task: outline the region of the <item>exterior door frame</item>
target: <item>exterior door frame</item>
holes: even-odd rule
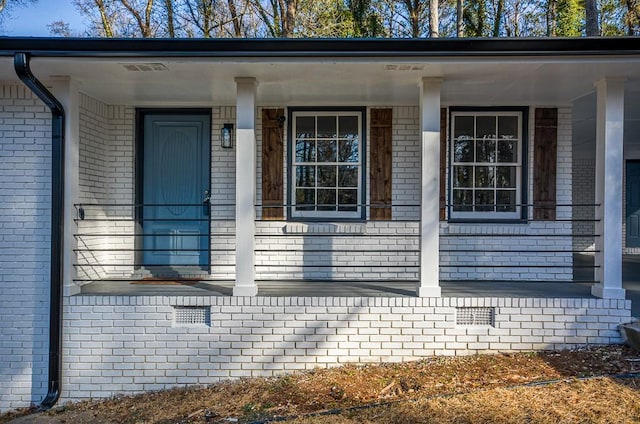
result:
[[[209,154],[206,159],[207,175],[207,185],[209,193],[211,193],[211,180],[212,148],[211,144],[212,114],[212,110],[208,108],[135,108],[135,131],[134,154],[135,159],[134,180],[134,193],[135,205],[134,209],[135,235],[135,240],[134,244],[135,252],[134,260],[136,265],[133,269],[140,270],[143,266],[143,241],[141,236],[144,232],[143,227],[144,178],[144,118],[148,115],[201,115],[205,117],[209,120]],[[208,250],[206,265],[196,267],[211,274],[211,221],[209,221],[209,233],[206,244]]]

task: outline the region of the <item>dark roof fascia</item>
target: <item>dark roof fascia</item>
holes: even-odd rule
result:
[[[350,57],[358,58],[413,57],[425,58],[430,57],[570,56],[640,56],[640,37],[530,38],[459,38],[415,39],[158,39],[56,38],[20,37],[0,37],[0,56],[12,56],[17,52],[27,52],[33,57],[181,57],[238,58],[263,57],[297,58]]]

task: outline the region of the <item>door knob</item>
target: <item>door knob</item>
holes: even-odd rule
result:
[[[205,196],[203,200],[203,214],[206,216],[210,216],[210,212],[211,204],[210,202],[211,198],[210,194],[208,190],[205,190],[204,193]]]

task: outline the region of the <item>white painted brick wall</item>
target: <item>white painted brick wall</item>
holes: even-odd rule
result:
[[[418,218],[420,198],[419,108],[414,106],[395,106],[393,111],[393,183],[394,223],[370,222],[363,226],[365,233],[354,239],[347,234],[316,236],[284,236],[285,223],[261,222],[257,223],[258,249],[271,251],[257,253],[257,277],[263,279],[318,279],[337,278],[390,279],[418,279],[416,243],[417,222],[405,222]],[[485,250],[499,250],[515,246],[521,249],[540,250],[571,249],[571,237],[561,238],[551,234],[571,234],[571,222],[532,222],[525,224],[451,224],[443,221],[441,228],[443,249],[460,250],[474,248],[477,252],[441,253],[441,275],[444,280],[469,279],[526,280],[567,280],[572,278],[572,258],[570,254],[547,253],[487,254]],[[83,134],[88,134],[80,142],[88,145],[81,152],[88,152],[81,159],[87,169],[81,177],[85,191],[90,192],[94,175],[100,179],[99,187],[110,187],[108,202],[133,203],[133,111],[129,108],[105,105],[85,97],[83,104]],[[235,149],[221,149],[219,140],[220,128],[225,123],[235,121],[235,107],[212,108],[212,173],[211,180],[212,202],[212,278],[234,278],[234,257]],[[558,204],[571,204],[571,109],[559,109],[557,192]],[[534,108],[530,107],[529,119],[528,180],[529,199],[532,195],[534,128],[533,124]],[[261,201],[261,108],[258,108],[256,127],[258,168],[256,205]],[[114,248],[133,247],[133,236],[122,239],[94,239],[96,246],[110,245]],[[126,233],[132,231],[131,222],[124,222],[116,227],[111,223],[96,223],[96,230]],[[116,263],[133,262],[132,254],[113,254],[107,259]],[[132,269],[125,267],[103,270],[110,276],[126,276]],[[93,150],[110,158],[109,162],[98,162],[91,168]],[[560,219],[571,218],[571,207],[560,207],[557,214]],[[318,249],[342,249],[342,252],[303,252],[310,247]],[[109,114],[106,131],[102,129],[105,114]],[[373,252],[348,252],[366,247]],[[285,182],[287,146],[285,142],[284,156]],[[412,234],[406,240],[393,234]],[[105,260],[100,255],[86,262]],[[93,145],[102,141],[102,149]],[[132,216],[125,213],[121,218],[126,219]],[[469,236],[481,233],[487,237]],[[91,272],[102,267],[89,267]],[[481,267],[468,267],[476,263]],[[504,268],[511,264],[516,268]]]
[[[595,160],[591,159],[580,159],[574,161],[572,167],[573,189],[573,204],[591,205],[595,204]],[[593,222],[588,222],[574,222],[573,232],[574,236],[573,246],[575,250],[594,251],[594,238],[584,236],[594,234],[595,226]],[[595,206],[585,207],[574,207],[574,219],[579,220],[585,220],[594,219],[595,215]]]
[[[466,355],[494,352],[561,349],[590,344],[621,343],[617,325],[630,319],[630,302],[592,299],[458,298],[364,298],[158,297],[76,296],[67,299],[65,311],[63,388],[62,401],[109,397],[119,393],[129,394],[191,384],[209,384],[229,378],[269,376],[300,370],[335,366],[347,363],[374,363],[416,360],[433,355]],[[179,326],[173,323],[173,306],[210,306],[211,326]],[[495,307],[495,326],[456,326],[456,307]]]
[[[83,236],[77,238],[79,249],[109,249],[109,251],[78,252],[78,275],[78,279],[111,278],[130,275],[132,271],[132,266],[105,266],[105,264],[132,264],[134,256],[132,252],[118,251],[118,249],[132,249],[134,242],[133,236],[114,237],[113,234],[133,234],[134,226],[132,219],[134,211],[134,110],[130,107],[108,105],[81,93],[80,98],[80,146],[79,197],[78,202],[97,206],[84,206],[87,220],[77,223],[78,234],[109,234],[103,237]]]
[[[47,393],[49,286],[51,171],[51,122],[49,110],[22,85],[0,85],[0,337],[0,413],[10,408],[25,407],[42,400]]]

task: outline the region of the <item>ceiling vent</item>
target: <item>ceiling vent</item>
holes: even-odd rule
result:
[[[147,72],[168,71],[168,68],[164,64],[160,63],[127,63],[121,65],[127,70],[133,72]]]
[[[385,66],[385,70],[392,71],[419,71],[424,70],[424,65],[414,64],[388,64]]]

